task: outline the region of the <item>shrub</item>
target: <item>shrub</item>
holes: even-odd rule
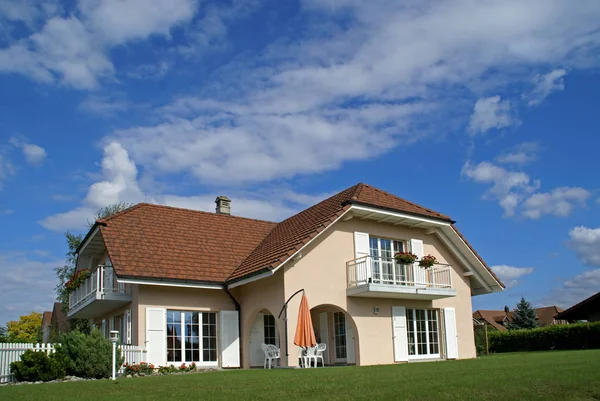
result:
[[[25,353],[21,355],[21,361],[11,362],[10,367],[11,373],[13,373],[17,381],[49,381],[63,378],[65,375],[65,369],[56,357],[53,355],[49,357],[45,352],[39,351],[27,350]]]
[[[104,338],[100,331],[95,329],[88,335],[82,333],[78,331],[73,331],[63,334],[60,339],[61,346],[57,346],[56,353],[56,358],[64,364],[67,374],[84,378],[106,378],[111,376],[112,372],[112,344],[108,339]],[[124,360],[121,356],[121,352],[117,348],[117,369],[123,364]]]
[[[583,349],[600,348],[600,322],[593,323],[581,323],[569,325],[554,325],[541,328],[491,332],[489,334],[489,342],[490,352],[515,352],[549,350],[562,350]]]

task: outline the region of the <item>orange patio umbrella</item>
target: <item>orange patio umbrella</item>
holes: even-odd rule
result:
[[[316,340],[313,327],[309,308],[307,299],[305,294],[303,294],[300,305],[298,318],[298,322],[295,335],[294,342],[295,345],[305,348],[312,347],[316,345]]]

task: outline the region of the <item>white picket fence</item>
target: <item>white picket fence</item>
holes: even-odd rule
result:
[[[41,344],[19,343],[0,343],[0,383],[5,383],[13,381],[14,377],[10,372],[10,365],[12,362],[19,361],[22,354],[29,350],[45,352],[49,355],[53,353],[55,349],[54,344]],[[131,345],[120,345],[121,352],[125,359],[125,363],[134,364],[138,364],[146,361],[146,356],[147,350],[143,347]]]

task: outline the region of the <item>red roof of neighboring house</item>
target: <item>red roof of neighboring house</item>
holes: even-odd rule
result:
[[[279,223],[251,219],[222,214],[210,213],[142,203],[97,222],[117,276],[221,283],[240,279],[279,266],[318,234],[331,224],[353,204],[392,210],[439,220],[452,224],[450,217],[408,201],[363,183],[359,183]],[[475,254],[492,275],[491,271],[479,256]]]
[[[511,311],[507,312],[504,310],[477,310],[473,313],[473,317],[478,320],[483,320],[488,324],[499,330],[504,331],[507,329],[502,322],[511,323],[514,313]],[[557,314],[563,311],[560,307],[554,306],[536,308],[536,319],[538,326],[542,327],[550,325],[553,323]]]
[[[50,326],[51,323],[52,313],[51,311],[44,311],[42,317],[42,328]]]

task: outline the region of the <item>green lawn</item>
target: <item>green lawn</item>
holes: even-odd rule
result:
[[[131,400],[205,399],[210,400],[252,400],[283,399],[287,400],[314,399],[330,400],[334,399],[441,400],[600,400],[600,350],[562,351],[496,355],[472,360],[366,367],[338,367],[332,368],[229,371],[140,378],[122,379],[113,382],[105,380],[99,381],[0,387],[0,400]]]

